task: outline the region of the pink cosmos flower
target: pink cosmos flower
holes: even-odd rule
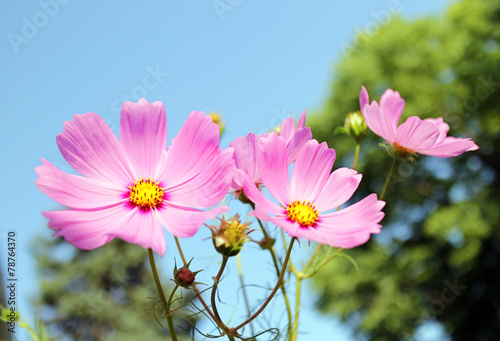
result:
[[[99,247],[116,238],[152,249],[161,255],[165,253],[166,247],[162,225],[171,233],[179,237],[193,236],[204,222],[229,209],[223,206],[206,211],[198,209],[215,206],[227,193],[234,170],[233,149],[229,148],[223,151],[219,147],[219,127],[201,111],[191,113],[167,152],[165,148],[167,139],[167,125],[164,105],[160,102],[149,103],[143,98],[136,103],[124,102],[121,112],[120,142],[100,116],[94,113],[74,115],[73,121],[65,121],[63,132],[56,137],[60,151],[68,163],[83,176],[67,174],[42,158],[43,165],[35,169],[39,176],[35,183],[39,189],[60,204],[71,208],[69,209],[42,213],[50,219],[49,227],[57,231],[55,236],[61,236],[78,248],[87,250]]]
[[[259,140],[256,157],[265,186],[280,205],[266,198],[257,188],[250,177],[243,172],[239,171],[246,195],[257,205],[253,214],[259,219],[268,221],[282,228],[293,237],[301,238],[337,247],[350,248],[366,243],[372,233],[379,233],[381,228],[379,224],[385,214],[381,211],[386,203],[378,200],[374,193],[357,203],[338,211],[334,211],[349,199],[357,188],[362,176],[352,169],[341,168],[330,174],[335,158],[335,151],[327,147],[326,143],[319,144],[316,140],[311,140],[300,150],[292,172],[291,181],[289,177],[287,153],[285,139],[274,132]]]
[[[254,183],[259,187],[262,183],[261,174],[257,165],[255,153],[257,142],[261,137],[269,135],[268,133],[261,135],[256,135],[250,132],[247,136],[238,138],[231,142],[230,147],[234,148],[235,167],[250,176]],[[296,127],[292,117],[286,118],[279,127],[280,135],[286,140],[288,161],[291,165],[295,160],[299,151],[304,145],[308,141],[312,138],[311,128],[305,127],[306,111],[304,110],[300,117]],[[243,184],[239,182],[239,177],[235,176],[231,187],[235,191],[237,195],[243,191]]]
[[[470,138],[464,138],[446,137],[450,127],[444,122],[442,118],[421,120],[418,116],[411,116],[405,122],[398,126],[399,121],[405,105],[405,101],[401,97],[399,93],[390,89],[386,90],[380,100],[380,105],[375,101],[369,104],[369,97],[366,89],[363,85],[359,99],[362,113],[368,126],[373,132],[382,137],[393,147],[394,151],[401,155],[415,154],[417,153],[441,157],[453,157],[461,154],[467,151],[477,150],[479,148]]]

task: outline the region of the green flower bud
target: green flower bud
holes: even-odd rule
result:
[[[227,220],[223,217],[218,228],[215,226],[208,226],[212,231],[212,235],[213,243],[217,251],[221,254],[229,257],[237,255],[240,251],[244,243],[250,239],[247,234],[252,231],[248,228],[249,224],[241,223],[239,215],[237,214]]]

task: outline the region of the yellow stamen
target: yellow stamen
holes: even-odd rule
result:
[[[302,200],[302,201],[298,200],[294,200],[293,203],[287,205],[286,212],[287,210],[287,216],[293,221],[297,222],[303,227],[307,227],[314,226],[318,220],[319,213],[316,208],[314,204],[309,201]]]
[[[132,205],[137,206],[144,210],[153,209],[157,208],[161,204],[164,195],[163,188],[159,186],[158,182],[155,181],[149,178],[141,178],[140,180],[134,181],[134,185],[129,186],[130,190],[130,201]]]

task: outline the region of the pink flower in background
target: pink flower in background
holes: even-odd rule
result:
[[[381,228],[379,223],[384,216],[382,209],[386,203],[378,200],[374,193],[359,202],[339,211],[334,211],[350,198],[357,188],[362,176],[352,169],[341,168],[330,174],[335,158],[335,151],[327,147],[326,143],[319,144],[316,140],[309,140],[298,154],[292,173],[291,181],[289,177],[287,152],[285,139],[274,132],[259,140],[256,156],[264,184],[274,198],[278,201],[279,205],[266,198],[257,188],[250,177],[242,171],[238,173],[243,183],[246,195],[257,205],[253,214],[259,219],[268,221],[282,228],[292,236],[338,247],[351,248],[365,243],[372,233],[379,233]]]
[[[258,187],[262,184],[261,174],[257,165],[255,152],[257,143],[259,139],[270,134],[256,135],[250,132],[247,136],[238,138],[231,142],[230,147],[234,147],[234,154],[236,169],[240,170],[247,174]],[[292,117],[286,118],[279,127],[280,132],[280,136],[284,137],[287,145],[287,152],[288,163],[291,164],[295,161],[298,153],[307,141],[311,140],[312,136],[310,127],[305,127],[306,111],[304,110],[299,120],[296,129],[295,123]],[[239,177],[235,176],[231,187],[235,191],[237,195],[243,191],[243,185],[240,181]]]
[[[411,116],[405,122],[398,126],[399,121],[405,105],[405,101],[401,97],[399,93],[390,89],[386,90],[380,100],[380,105],[374,100],[370,105],[368,94],[366,89],[363,85],[359,98],[362,113],[369,128],[375,133],[383,138],[392,145],[394,151],[401,155],[415,154],[417,153],[441,157],[453,157],[461,154],[467,151],[477,150],[479,148],[470,138],[464,138],[446,137],[449,130],[448,124],[444,123],[442,118],[421,120],[418,116]]]
[[[55,236],[61,236],[78,248],[87,250],[99,247],[116,238],[152,249],[161,255],[165,254],[166,246],[162,225],[171,233],[179,237],[193,236],[204,222],[229,209],[223,206],[206,211],[198,210],[216,205],[227,193],[234,170],[233,149],[229,148],[223,151],[219,147],[219,127],[201,112],[192,112],[167,151],[165,150],[167,138],[167,126],[165,110],[161,102],[148,103],[144,98],[137,103],[125,102],[121,109],[120,142],[101,117],[94,113],[74,115],[73,121],[65,121],[63,132],[56,137],[60,151],[68,163],[83,176],[67,174],[42,158],[43,165],[35,169],[39,176],[35,183],[39,189],[60,204],[71,208],[69,209],[42,213],[50,219],[49,227],[57,231]]]

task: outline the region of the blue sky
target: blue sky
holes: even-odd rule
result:
[[[65,171],[73,172],[60,155],[54,137],[62,131],[63,121],[72,119],[73,114],[92,111],[101,115],[117,134],[119,126],[119,109],[123,100],[136,100],[140,97],[165,102],[170,137],[174,137],[190,111],[219,111],[228,125],[220,146],[227,147],[232,140],[249,132],[259,133],[275,127],[287,116],[297,117],[305,109],[312,112],[320,108],[328,96],[334,65],[342,56],[342,47],[350,44],[356,31],[367,32],[397,14],[411,19],[424,15],[440,15],[450,0],[330,1],[266,1],[260,0],[182,1],[124,1],[88,2],[72,0],[10,1],[0,1],[0,56],[2,116],[1,153],[3,164],[1,176],[4,195],[0,196],[3,215],[1,230],[2,271],[5,277],[5,233],[12,228],[17,231],[17,260],[19,309],[30,320],[34,315],[29,303],[37,293],[35,261],[30,251],[37,235],[48,236],[52,235],[39,211],[58,209],[58,205],[36,189],[34,168],[41,164],[40,157],[44,157]],[[313,296],[306,286],[300,329],[308,338],[338,335],[337,340],[350,340],[350,335],[334,318],[317,316],[312,305]],[[186,251],[208,272],[217,266],[217,260],[203,252],[208,245],[206,231],[200,231],[193,239],[184,241]],[[255,249],[248,247],[248,257],[242,257],[246,271],[272,270],[267,258],[255,258]],[[175,249],[171,248],[160,264],[170,274]],[[238,284],[233,263],[227,282],[228,288]],[[266,278],[249,277],[248,282],[272,279],[270,271]],[[226,300],[236,302],[236,297],[229,296]],[[167,237],[167,245],[173,246],[172,240]]]

